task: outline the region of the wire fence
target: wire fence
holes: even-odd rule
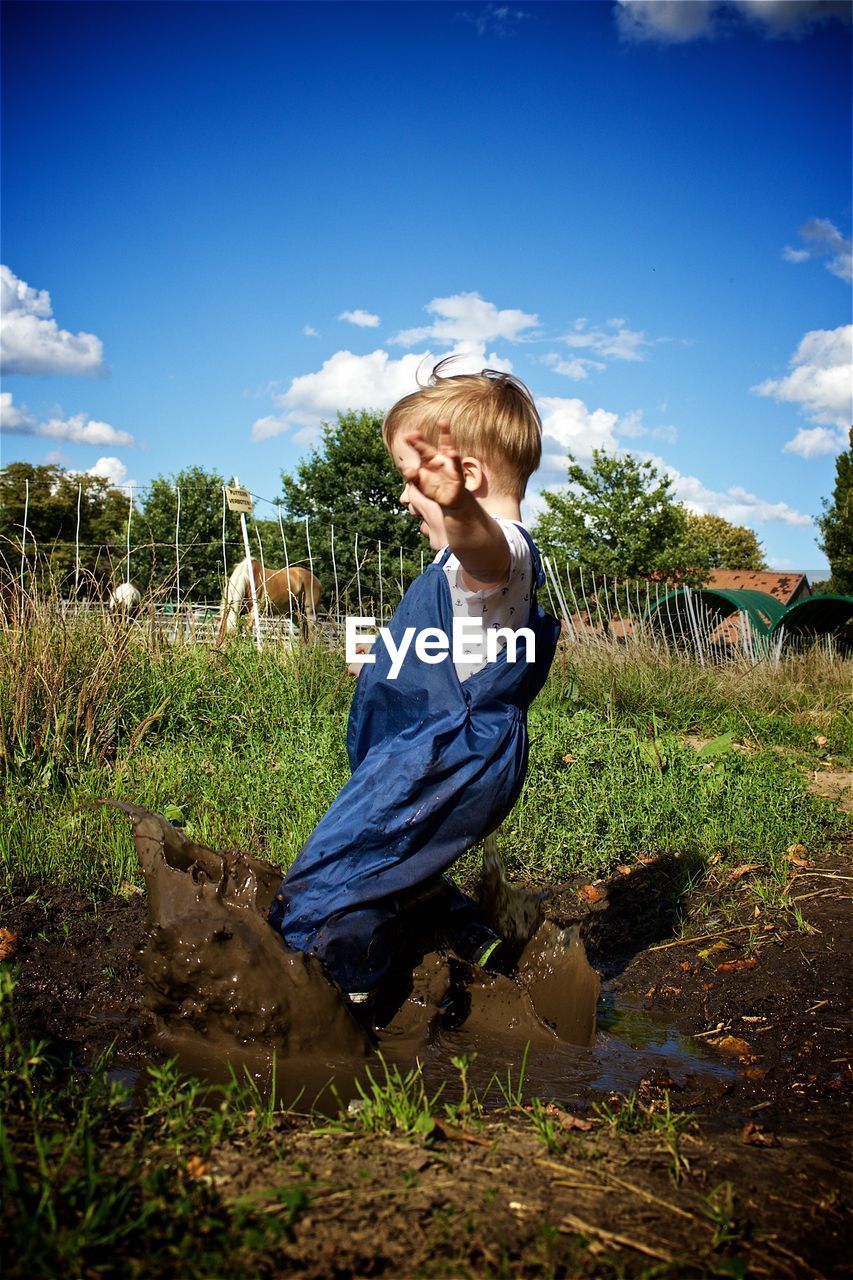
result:
[[[642,647],[681,652],[703,664],[737,658],[751,663],[778,662],[788,638],[783,627],[771,634],[758,631],[746,611],[725,611],[709,603],[704,593],[670,583],[644,580],[623,581],[597,576],[544,556],[545,585],[539,596],[544,607],[560,620],[566,643],[612,649]],[[259,644],[293,644],[295,638],[309,633],[332,646],[343,648],[346,617],[374,618],[376,628],[388,622],[410,582],[400,568],[402,548],[366,545],[356,536],[352,553],[352,572],[344,578],[340,563],[347,558],[338,550],[332,582],[325,583],[315,618],[291,595],[282,610],[274,609],[262,590],[258,594],[259,612],[257,634]],[[4,611],[7,623],[25,625],[37,606],[61,611],[64,617],[110,615],[144,628],[166,641],[212,645],[223,641],[225,610],[220,600],[193,602],[181,594],[177,582],[139,600],[137,606],[118,606],[107,592],[76,596],[38,588],[24,570],[22,593],[19,579]],[[252,626],[248,597],[244,598],[238,628]],[[378,588],[369,592],[363,584],[367,576]]]
[[[252,493],[254,500],[274,507],[278,537],[270,541],[270,521],[265,522],[266,542],[254,513],[249,518],[243,544],[228,536],[226,486],[222,487],[222,515],[213,538],[181,540],[181,486],[176,486],[174,541],[167,542],[139,539],[134,494],[129,494],[124,542],[86,543],[80,539],[82,485],[78,491],[75,540],[40,548],[30,532],[30,495],[27,481],[19,536],[0,548],[0,601],[6,621],[27,622],[27,604],[40,600],[70,616],[108,611],[117,580],[132,582],[132,564],[146,558],[171,566],[155,589],[142,596],[138,608],[117,611],[169,641],[214,644],[222,638],[224,609],[223,600],[229,577],[244,560],[247,546],[260,563],[261,571],[306,568],[319,579],[322,592],[316,618],[306,618],[294,595],[286,592],[284,608],[274,609],[263,588],[258,593],[259,615],[256,626],[257,644],[288,643],[309,625],[331,644],[342,644],[346,616],[372,617],[378,626],[387,622],[414,577],[426,567],[425,553],[370,540],[358,533],[343,537],[333,524],[305,519],[300,526],[299,548],[289,547],[280,504]],[[706,593],[670,583],[648,580],[621,581],[586,573],[577,566],[545,555],[543,602],[559,620],[570,643],[608,647],[643,645],[689,653],[702,664],[737,657],[751,662],[778,661],[788,638],[784,628],[761,628],[747,612],[710,603]],[[94,550],[104,557],[104,573],[92,572],[83,553]],[[65,569],[60,587],[48,569],[56,559],[59,544]],[[215,588],[202,593],[193,585],[203,580]],[[315,564],[314,547],[322,547],[321,564]]]

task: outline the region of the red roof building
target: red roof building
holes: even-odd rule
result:
[[[784,605],[788,605],[811,594],[806,574],[792,572],[712,570],[705,585],[706,589],[715,590],[749,590],[766,592],[777,599]]]

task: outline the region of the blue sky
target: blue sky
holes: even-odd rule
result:
[[[566,450],[586,462],[595,446],[655,458],[687,505],[755,528],[774,567],[821,568],[813,519],[831,488],[850,410],[851,75],[849,5],[801,0],[597,0],[589,2],[244,3],[6,3],[3,7],[3,460],[51,461],[139,485],[192,464],[215,468],[269,499],[338,409],[388,407],[440,355],[465,352],[460,368],[511,367],[535,392],[545,427],[545,461],[524,511],[534,518],[539,488],[564,483]]]

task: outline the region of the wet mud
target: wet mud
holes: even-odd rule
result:
[[[587,960],[577,927],[565,929],[542,919],[538,899],[508,883],[497,855],[489,850],[485,876],[490,916],[520,955],[513,976],[489,973],[450,954],[427,953],[405,983],[407,997],[379,1026],[364,1028],[316,958],[289,950],[266,920],[281,875],[277,867],[240,851],[216,851],[193,842],[161,816],[125,802],[110,802],[127,814],[146,885],[148,935],[137,959],[145,980],[144,1003],[155,1017],[157,1046],[196,1073],[217,1077],[227,1069],[248,1070],[260,1082],[271,1079],[274,1062],[277,1086],[285,1101],[308,1097],[316,1108],[326,1098],[352,1094],[361,1068],[377,1051],[403,1069],[422,1061],[433,1076],[442,1077],[444,1065],[460,1052],[481,1062],[477,1075],[524,1055],[551,1058],[560,1045],[588,1049],[594,1042],[600,979]]]
[[[404,1071],[419,1063],[429,1087],[458,1088],[458,1057],[469,1061],[469,1083],[481,1093],[513,1073],[526,1094],[565,1103],[631,1086],[640,1075],[661,1065],[683,1078],[724,1078],[728,1069],[696,1043],[677,1037],[638,1010],[614,1009],[615,992],[608,990],[604,1030],[596,1033],[602,978],[589,962],[578,923],[561,924],[545,918],[542,896],[510,883],[493,848],[487,848],[480,894],[483,913],[518,958],[507,973],[489,973],[447,951],[427,951],[398,987],[398,997],[379,1022],[365,1028],[315,958],[288,949],[266,919],[281,873],[264,860],[235,851],[215,851],[193,842],[159,815],[122,802],[109,802],[127,814],[146,884],[147,936],[136,958],[144,978],[143,1005],[154,1017],[152,1051],[177,1057],[183,1069],[216,1081],[247,1071],[263,1089],[274,1086],[281,1103],[332,1112],[357,1094],[358,1084],[377,1053]]]

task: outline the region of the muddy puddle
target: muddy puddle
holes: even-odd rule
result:
[[[109,802],[128,814],[147,889],[148,937],[138,959],[146,981],[146,1005],[156,1016],[155,1054],[176,1057],[183,1070],[219,1083],[248,1072],[262,1090],[274,1090],[282,1104],[333,1113],[358,1095],[358,1082],[378,1066],[377,1052],[404,1074],[419,1063],[430,1092],[442,1085],[449,1100],[460,1087],[459,1069],[452,1059],[466,1058],[468,1085],[499,1105],[503,1089],[575,1106],[607,1093],[632,1089],[650,1072],[662,1071],[677,1085],[721,1081],[732,1073],[691,1040],[637,1008],[621,1007],[614,986],[603,990],[576,931],[539,918],[528,895],[506,908],[511,932],[523,916],[530,939],[518,938],[520,953],[512,977],[488,973],[449,954],[428,953],[412,973],[408,992],[381,1028],[363,1027],[315,958],[289,951],[266,919],[281,874],[270,864],[240,852],[218,852],[194,843],[157,814],[119,802]],[[490,873],[505,900],[510,892],[493,864]]]

